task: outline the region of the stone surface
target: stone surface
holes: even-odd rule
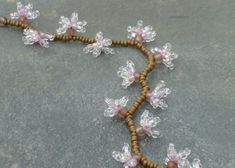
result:
[[[149,138],[141,140],[142,151],[152,160],[163,163],[169,142],[175,143],[177,149],[183,149],[188,146],[192,151],[190,158],[198,157],[202,160],[203,168],[215,168],[220,167],[235,168],[235,146],[235,103],[235,51],[234,47],[235,39],[235,24],[234,20],[235,12],[235,0],[168,0],[137,0],[133,1],[119,0],[114,1],[100,0],[63,0],[57,1],[37,0],[31,0],[35,7],[41,11],[41,16],[33,22],[33,26],[39,26],[41,30],[53,32],[58,28],[59,15],[70,16],[73,11],[78,11],[80,18],[88,21],[87,31],[86,35],[92,37],[101,30],[109,38],[127,38],[126,26],[135,25],[137,20],[142,19],[145,24],[151,24],[158,31],[158,37],[156,41],[148,44],[149,48],[164,44],[169,41],[173,46],[173,51],[179,54],[179,59],[175,61],[175,70],[169,71],[163,65],[156,67],[149,77],[152,89],[159,80],[165,80],[173,92],[168,99],[169,107],[167,111],[153,110],[149,103],[144,103],[136,114],[136,121],[139,121],[139,117],[143,110],[147,109],[157,114],[163,120],[158,126],[162,133],[163,137],[156,140]],[[89,55],[85,55],[82,50],[86,45],[74,42],[66,43],[62,42],[51,44],[49,49],[45,49],[37,45],[31,46],[25,46],[21,40],[22,35],[20,30],[13,28],[0,28],[0,34],[0,127],[0,167],[9,168],[111,168],[118,168],[122,166],[111,157],[112,150],[119,150],[124,142],[130,142],[129,133],[123,121],[103,117],[103,111],[105,107],[104,98],[109,97],[118,98],[129,94],[131,103],[138,94],[140,87],[135,84],[125,90],[121,88],[121,79],[116,77],[116,72],[121,65],[125,65],[126,60],[130,59],[135,63],[137,70],[142,70],[146,64],[146,58],[135,49],[114,47],[116,54],[112,56],[103,55],[96,59]],[[15,0],[0,0],[0,15],[6,16],[11,12],[15,11]]]

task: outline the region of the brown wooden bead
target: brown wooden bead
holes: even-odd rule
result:
[[[4,26],[6,23],[6,18],[4,17],[0,17],[0,26]]]
[[[88,39],[90,38],[86,37],[85,38],[86,43],[90,40]]]
[[[80,41],[78,40],[80,40],[80,36],[76,36],[76,40]]]
[[[137,48],[141,48],[142,44],[138,42],[137,45],[136,43]]]
[[[138,139],[136,135],[134,135],[130,138],[134,141],[137,141]]]
[[[122,40],[117,40],[117,45],[122,45]]]
[[[169,161],[167,164],[167,168],[178,168],[178,167],[177,163],[173,161]]]
[[[82,42],[84,41],[84,38],[82,37],[81,36],[79,40]]]
[[[90,38],[88,39],[88,43],[94,43],[94,40]]]
[[[72,40],[73,36],[72,35],[68,35],[68,40]]]
[[[130,45],[134,45],[134,41],[132,40],[128,40],[128,44]]]
[[[69,36],[65,36],[67,42],[69,40]]]

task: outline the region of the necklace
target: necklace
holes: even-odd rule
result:
[[[160,81],[152,91],[150,91],[150,87],[146,78],[156,65],[162,63],[171,70],[174,68],[173,60],[174,60],[179,56],[171,51],[171,44],[167,43],[162,47],[157,47],[150,50],[143,44],[154,40],[156,33],[151,26],[144,26],[143,21],[139,20],[136,26],[128,26],[128,39],[126,40],[111,39],[105,38],[102,32],[98,32],[94,38],[85,37],[80,35],[80,33],[85,33],[87,22],[78,19],[78,14],[74,12],[70,19],[61,15],[59,23],[60,26],[55,34],[46,33],[33,28],[28,22],[28,20],[36,19],[41,13],[37,10],[33,10],[33,5],[31,4],[24,5],[18,1],[17,6],[17,12],[11,13],[9,19],[5,17],[0,17],[0,26],[13,26],[22,28],[24,35],[22,39],[25,45],[32,45],[37,43],[44,47],[49,48],[49,41],[78,41],[89,44],[84,49],[84,53],[92,53],[95,58],[104,53],[107,55],[114,54],[114,49],[110,48],[112,46],[133,47],[143,53],[147,57],[148,63],[144,70],[141,72],[136,71],[134,63],[130,60],[127,61],[126,66],[121,66],[116,74],[123,79],[122,85],[125,89],[135,82],[140,84],[142,88],[140,94],[133,103],[130,108],[127,108],[128,97],[125,96],[119,99],[106,98],[105,101],[108,107],[104,112],[104,117],[119,117],[126,121],[131,137],[131,147],[125,142],[121,152],[115,150],[112,154],[113,158],[119,162],[122,163],[124,168],[133,168],[140,164],[147,168],[201,168],[201,164],[199,159],[194,159],[191,164],[187,158],[191,151],[187,148],[177,153],[173,144],[169,144],[164,165],[152,162],[141,152],[139,142],[141,136],[149,136],[153,138],[158,138],[162,136],[155,128],[160,121],[160,118],[153,115],[148,110],[144,110],[141,116],[140,123],[136,124],[133,119],[133,116],[137,111],[142,102],[147,101],[152,105],[154,109],[158,108],[165,110],[168,106],[165,99],[172,92],[166,85],[164,81]]]

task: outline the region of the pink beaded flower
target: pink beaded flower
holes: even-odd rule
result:
[[[117,73],[118,77],[124,78],[123,79],[122,85],[125,89],[126,88],[131,85],[134,81],[138,81],[139,75],[139,74],[140,73],[136,72],[134,63],[132,61],[128,60],[126,64],[127,64],[125,68],[124,66],[119,67],[119,71]]]
[[[113,117],[117,115],[123,110],[125,109],[128,101],[128,98],[124,96],[125,97],[123,97],[120,99],[114,99],[106,98],[105,101],[108,106],[108,107],[104,112],[104,116],[107,117]]]
[[[108,47],[112,44],[112,40],[107,38],[105,38],[104,39],[103,34],[102,32],[98,32],[96,35],[95,40],[96,38],[96,42],[91,44],[87,45],[88,46],[84,48],[84,52],[87,53],[91,52],[92,54],[93,52],[94,57],[98,57],[101,53],[102,52],[103,52],[108,55],[109,54],[114,54],[114,50]]]
[[[140,123],[140,127],[137,127],[137,132],[139,136],[144,136],[146,133],[149,137],[150,136],[154,138],[159,138],[160,136],[160,135],[159,131],[152,129],[157,126],[157,125],[160,121],[160,118],[158,117],[154,117],[154,116],[150,114],[148,110],[145,110],[141,116]]]
[[[153,107],[155,109],[159,107],[160,108],[163,110],[165,110],[168,106],[165,100],[163,99],[166,98],[171,92],[171,90],[170,89],[165,87],[166,86],[164,81],[160,81],[160,82],[155,88],[152,92],[147,94],[147,98],[150,103]]]
[[[174,144],[169,144],[169,146],[167,152],[167,157],[165,161],[166,165],[167,163],[167,162],[171,161],[176,163],[178,167],[179,168],[202,168],[201,163],[199,159],[194,159],[192,163],[192,166],[190,163],[187,158],[190,155],[191,151],[191,150],[187,148],[184,150],[180,151],[177,153],[175,149]]]
[[[30,19],[36,19],[40,14],[41,13],[37,10],[33,11],[33,6],[32,4],[28,4],[24,6],[21,2],[17,2],[17,12],[11,13],[10,15],[11,19],[21,19],[25,21],[25,20]]]
[[[156,37],[156,32],[154,31],[153,30],[152,26],[148,25],[149,26],[143,26],[143,22],[144,21],[140,20],[138,22],[137,20],[137,25],[135,26],[129,26],[128,25],[127,30],[129,34],[128,33],[128,38],[131,39],[141,42],[149,42],[154,41],[155,35]]]
[[[35,43],[39,43],[42,46],[48,48],[49,46],[49,42],[47,41],[52,41],[54,40],[54,36],[49,34],[31,29],[25,29],[23,33],[24,33],[25,36],[22,39],[25,45],[31,45]]]
[[[58,35],[59,34],[63,34],[67,32],[68,31],[73,34],[76,32],[78,32],[85,33],[86,31],[85,27],[87,24],[87,22],[85,21],[79,21],[78,18],[78,13],[74,13],[76,12],[72,13],[71,18],[72,19],[66,18],[68,17],[61,16],[59,22],[60,26],[57,30]]]
[[[188,163],[187,157],[190,155],[191,151],[187,148],[184,150],[180,151],[177,153],[175,149],[174,144],[169,144],[169,146],[167,152],[167,157],[165,161],[166,161],[166,163],[170,161],[174,161],[173,162],[177,163],[178,167],[179,168],[189,168],[185,166],[189,166],[189,161]]]
[[[178,55],[175,53],[171,51],[171,45],[170,43],[166,43],[162,48],[157,48],[159,47],[154,48],[151,50],[155,55],[155,62],[158,63],[162,63],[167,67],[172,70],[174,68],[174,64],[172,62],[173,60],[178,58]]]
[[[124,145],[122,149],[122,152],[115,151],[112,153],[112,157],[117,161],[122,163],[124,168],[134,168],[138,165],[139,159],[139,157],[135,155],[132,155],[129,148],[129,144],[125,143],[124,144]]]

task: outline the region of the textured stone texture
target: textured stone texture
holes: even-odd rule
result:
[[[60,0],[54,1],[40,0],[31,0],[35,7],[41,11],[41,17],[32,23],[44,30],[52,32],[59,26],[57,22],[60,15],[69,16],[72,11],[78,11],[81,18],[88,21],[87,36],[92,36],[99,31],[103,31],[105,35],[111,38],[126,38],[126,26],[136,24],[137,19],[143,19],[145,23],[153,25],[158,33],[158,38],[155,42],[148,44],[149,48],[170,41],[173,45],[173,49],[181,57],[175,62],[177,68],[171,72],[163,66],[158,66],[148,78],[152,87],[160,80],[164,80],[173,91],[172,95],[168,98],[169,108],[166,112],[154,110],[145,102],[135,116],[139,121],[139,115],[145,108],[156,113],[163,121],[158,125],[164,137],[156,141],[148,138],[141,141],[142,151],[152,160],[162,162],[164,161],[167,146],[171,142],[175,143],[177,149],[191,148],[193,153],[190,158],[199,156],[205,168],[217,168],[222,167],[235,168],[235,132],[235,86],[235,55],[235,32],[234,28],[235,0],[167,0],[137,0],[133,1],[119,0],[114,1],[102,0]],[[138,85],[134,85],[126,90],[121,88],[121,80],[116,77],[116,72],[119,66],[124,65],[127,59],[131,59],[141,71],[146,64],[146,59],[141,53],[131,48],[115,48],[116,53],[113,57],[101,56],[96,60],[90,55],[86,55],[81,51],[85,45],[78,43],[53,43],[48,50],[37,46],[25,47],[21,40],[22,35],[19,30],[10,28],[0,28],[0,35],[0,154],[0,167],[13,168],[117,168],[122,166],[111,158],[111,151],[120,149],[124,142],[130,142],[130,137],[123,121],[103,118],[104,97],[119,97],[129,94],[132,102],[138,94],[140,89]],[[15,9],[15,0],[0,0],[0,15],[6,16]]]

